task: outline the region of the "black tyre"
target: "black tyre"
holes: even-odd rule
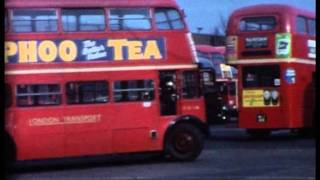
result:
[[[253,138],[257,139],[269,137],[271,133],[271,130],[263,129],[247,129],[247,133]]]
[[[200,154],[203,148],[204,140],[204,136],[200,129],[193,125],[187,124],[179,124],[169,133],[165,141],[165,151],[167,155],[175,160],[184,161],[191,161],[196,159]]]

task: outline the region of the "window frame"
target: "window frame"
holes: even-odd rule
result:
[[[91,8],[91,7],[87,9],[83,8],[59,8],[60,13],[59,16],[60,20],[61,32],[66,33],[99,33],[104,32],[109,28],[108,23],[108,16],[109,18],[107,11],[106,13],[106,8],[101,7],[93,8]],[[64,27],[63,14],[64,10],[75,10],[79,11],[84,10],[101,10],[103,13],[104,21],[104,26],[103,30],[80,30],[81,24],[79,24],[80,22],[79,16],[77,16],[76,22],[77,20],[76,29],[77,30],[72,31],[68,31],[64,29]]]
[[[295,18],[295,32],[299,34],[307,35],[309,34],[308,29],[308,18],[305,16],[301,15],[297,15]],[[304,20],[304,30],[305,30],[304,32],[298,31],[298,24],[299,26],[298,21],[299,18]]]
[[[133,31],[150,31],[154,30],[154,17],[152,8],[148,7],[113,7],[107,9],[106,18],[108,29],[111,32],[116,32]],[[143,18],[143,19],[144,20],[148,20],[150,27],[147,29],[125,29],[121,28],[117,29],[112,29],[111,21],[114,20],[118,20],[114,18],[111,18],[111,10],[113,10],[114,9],[131,10],[131,9],[135,10],[140,9],[146,9],[148,13],[149,17],[147,18]],[[138,19],[139,20],[143,20],[141,19],[139,18],[128,19],[130,20],[134,20]],[[121,20],[129,20],[127,19],[121,18],[123,19]]]
[[[189,100],[201,98],[203,94],[202,91],[201,87],[200,72],[196,70],[186,70],[182,72],[182,76],[181,87],[182,87],[181,92],[181,97],[184,99]],[[190,74],[195,75],[196,73],[196,84],[197,82],[196,86],[194,81],[187,81],[186,78],[186,74]],[[189,96],[190,92],[189,92],[190,88],[193,92],[196,91],[195,95],[194,95],[190,97]],[[194,83],[189,83],[192,82]],[[187,88],[189,89],[184,89]],[[185,94],[188,93],[189,93],[189,94]]]
[[[155,7],[157,8],[153,8],[153,18],[154,28],[159,31],[182,31],[186,29],[187,27],[184,16],[179,9],[172,7]],[[172,20],[168,21],[168,18],[166,21],[162,21],[162,23],[165,22],[170,22],[169,24],[170,28],[168,29],[160,29],[158,26],[156,15],[158,9],[162,10],[165,9],[170,10],[174,10],[178,13],[179,17],[179,19]],[[181,22],[183,26],[182,28],[178,28],[178,29],[172,27],[172,22],[177,21],[177,20],[181,20]],[[166,12],[166,16],[167,18],[167,14]]]
[[[31,108],[38,107],[42,107],[57,106],[62,105],[63,95],[61,85],[58,83],[43,83],[39,84],[17,84],[15,87],[15,91],[16,107],[22,108],[26,108],[30,107]],[[54,92],[46,91],[48,92],[31,92],[29,91],[33,91],[29,89],[36,85],[37,91],[39,91],[39,86],[48,86],[52,85],[58,87],[58,91]],[[42,96],[49,96],[51,95],[58,99],[56,103],[45,104],[41,103],[40,105],[39,100],[40,102],[39,97]],[[20,104],[19,101],[19,97],[26,97],[29,99],[31,98],[33,102],[29,105],[30,104]],[[19,93],[18,90],[19,86],[27,86],[27,92],[25,93]],[[35,97],[36,97],[36,99],[32,99]]]
[[[65,90],[65,94],[66,104],[69,105],[73,106],[74,105],[89,105],[96,104],[94,105],[102,104],[106,104],[110,102],[110,97],[111,99],[110,92],[110,82],[106,80],[80,80],[78,81],[70,81],[66,82],[64,86]],[[79,85],[84,84],[88,84],[91,83],[95,83],[95,88],[94,90],[90,90],[90,93],[93,93],[95,97],[91,98],[95,100],[93,101],[88,102],[84,101],[84,97],[83,96],[80,100],[80,96],[79,94],[84,93],[88,93],[88,91],[81,91],[81,93],[80,93],[79,86]],[[107,86],[106,87],[105,93],[106,101],[97,101],[97,94],[103,92],[103,90],[97,90],[97,83],[103,83]],[[75,101],[76,100],[72,99],[73,102],[70,101],[69,97],[70,93],[71,93],[76,93],[73,91],[78,91],[79,100],[79,102],[75,102]],[[69,90],[68,85],[72,83],[78,85],[77,90],[70,91],[70,92],[69,94]]]
[[[277,79],[281,82],[282,80],[281,74],[282,74],[280,65],[254,65],[252,66],[245,66],[242,68],[241,79],[241,85],[244,89],[251,88],[270,88],[281,87],[282,82],[279,85],[275,85],[275,79]],[[254,84],[251,84],[246,80],[247,76],[250,72],[254,72],[254,74],[256,79],[254,82]],[[269,75],[268,78],[273,78],[273,81],[270,83],[273,85],[268,85],[264,84],[262,84],[266,82],[265,78],[263,81],[261,78],[262,75],[264,78],[267,73]],[[270,71],[271,67],[272,68],[277,71]],[[268,70],[267,72],[266,74],[266,70]]]
[[[312,36],[316,36],[316,19],[311,18],[307,18],[307,23],[308,35]],[[314,23],[314,28],[312,28],[310,23]],[[314,31],[312,35],[311,30],[311,28],[313,32]]]
[[[56,34],[60,32],[60,24],[61,26],[60,17],[60,12],[59,8],[13,8],[8,10],[8,23],[9,27],[7,32],[18,34],[32,34],[34,33],[39,34],[43,33],[48,34]],[[13,21],[13,14],[14,10],[26,10],[43,11],[54,11],[56,16],[56,31],[38,31],[22,32],[18,32],[14,31]],[[33,22],[34,21],[31,21],[31,25]],[[34,24],[33,26],[35,26]]]
[[[271,32],[278,31],[279,27],[278,19],[279,19],[277,15],[264,15],[262,16],[246,16],[240,17],[238,22],[237,25],[237,31],[241,33],[248,33],[265,32]],[[258,19],[260,18],[270,18],[274,20],[274,24],[272,25],[274,25],[272,29],[264,30],[261,29],[261,24],[259,30],[247,30],[246,27],[243,31],[241,28],[241,22],[245,20],[246,19]]]
[[[114,80],[112,83],[112,102],[115,103],[119,104],[120,103],[132,103],[147,102],[151,102],[155,101],[156,97],[156,84],[155,80],[151,79],[137,79],[135,80]],[[139,98],[136,98],[139,100],[116,100],[116,98],[115,97],[117,92],[127,92],[127,96],[129,97],[128,93],[131,92],[143,93],[146,92],[151,92],[151,98],[147,99],[143,99],[140,94]],[[144,87],[144,88],[131,88],[123,89],[125,88],[117,89],[116,90],[115,83],[120,82],[120,83],[125,82],[126,82],[128,86],[129,82],[130,81],[145,81],[143,82],[150,81],[153,87],[149,88]]]

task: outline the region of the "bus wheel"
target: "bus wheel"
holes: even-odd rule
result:
[[[179,124],[171,131],[166,140],[165,145],[165,150],[167,154],[175,160],[186,161],[191,161],[196,159],[200,154],[203,148],[204,141],[204,137],[200,129],[192,125],[188,124]]]
[[[247,133],[253,138],[258,138],[256,139],[260,138],[264,138],[268,137],[271,133],[271,130],[263,129],[247,129]]]

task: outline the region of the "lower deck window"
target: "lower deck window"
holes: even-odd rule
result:
[[[105,103],[109,101],[108,90],[108,83],[105,81],[89,81],[85,82],[71,82],[67,83],[66,87],[67,95],[67,103],[70,104],[82,104],[101,103]]]
[[[193,98],[197,98],[201,96],[200,91],[199,74],[197,71],[187,71],[183,73],[183,98],[189,99]]]
[[[150,101],[154,99],[154,82],[151,80],[131,80],[127,81],[118,81],[114,82],[114,88],[113,92],[114,96],[114,101],[117,102],[122,102],[141,101]]]
[[[34,84],[32,85],[17,85],[17,106],[22,107],[36,106],[40,106],[59,105],[61,102],[61,97],[60,86],[56,84]]]
[[[243,67],[242,78],[243,83],[243,87],[247,88],[250,87],[270,87],[279,86],[280,84],[280,66],[278,65],[267,65],[265,66],[251,66]]]

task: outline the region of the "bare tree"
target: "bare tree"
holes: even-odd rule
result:
[[[219,19],[219,20],[216,26],[213,28],[212,33],[214,35],[222,36],[225,35],[226,30],[227,26],[227,18],[220,12],[218,17]]]

